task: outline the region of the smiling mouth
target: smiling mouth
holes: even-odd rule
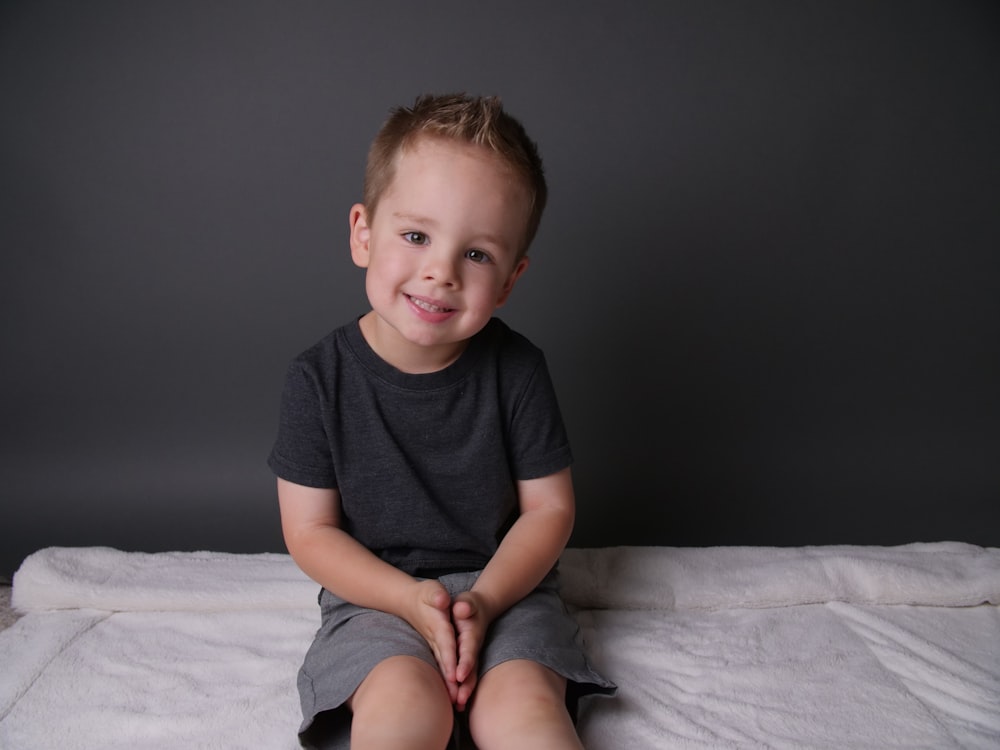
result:
[[[425,300],[412,296],[408,296],[409,301],[417,307],[430,313],[442,313],[453,312],[455,308],[442,307],[431,303]]]

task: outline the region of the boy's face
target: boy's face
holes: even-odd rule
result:
[[[529,193],[519,178],[495,155],[481,147],[443,139],[424,137],[397,156],[395,176],[380,200],[373,219],[359,203],[351,209],[351,246],[354,263],[366,269],[366,289],[373,310],[360,322],[367,341],[381,357],[398,368],[410,372],[432,371],[448,365],[461,353],[468,339],[484,327],[496,309],[506,301],[517,279],[527,267],[527,258],[518,259],[530,211]]]

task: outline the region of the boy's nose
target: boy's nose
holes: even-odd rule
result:
[[[458,263],[450,254],[440,253],[426,253],[421,273],[423,279],[434,282],[441,286],[454,287],[459,283]]]

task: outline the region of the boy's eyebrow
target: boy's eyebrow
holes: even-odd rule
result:
[[[413,214],[409,214],[398,212],[393,212],[393,217],[399,220],[424,225],[433,226],[437,226],[437,222],[433,219]]]

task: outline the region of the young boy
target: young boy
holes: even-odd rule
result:
[[[303,570],[321,584],[322,623],[298,677],[304,720],[299,738],[310,746],[363,748],[446,748],[453,731],[455,711],[468,711],[469,730],[478,749],[581,748],[567,706],[586,693],[613,693],[616,687],[591,669],[576,641],[577,627],[559,600],[556,565],[574,524],[570,450],[543,356],[534,346],[493,317],[528,266],[527,252],[546,202],[546,186],[536,146],[495,98],[419,97],[413,107],[396,109],[371,144],[363,201],[350,209],[350,244],[353,262],[364,269],[371,312],[332,333],[292,362],[283,393],[279,433],[268,463],[276,474],[283,532],[289,552]]]

